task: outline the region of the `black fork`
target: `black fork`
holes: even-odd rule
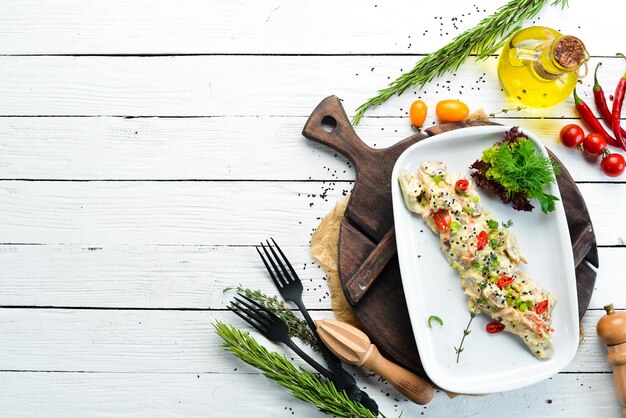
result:
[[[236,297],[234,302],[232,301],[228,308],[256,329],[263,335],[270,340],[274,342],[280,342],[286,345],[300,356],[304,360],[323,376],[330,380],[334,380],[334,375],[310,357],[297,346],[290,338],[288,332],[288,326],[282,319],[259,303],[243,294],[239,293],[239,296],[245,300],[240,299]]]
[[[267,260],[257,246],[256,249],[264,263],[266,268],[284,300],[295,303],[304,316],[309,327],[315,330],[316,326],[309,314],[302,300],[303,286],[301,281],[290,263],[272,237],[273,248],[267,240],[267,246],[260,242],[260,245],[267,257]],[[275,252],[274,247],[279,251],[281,257]]]
[[[263,252],[255,247],[283,299],[295,303],[302,313],[309,327],[313,332],[322,354],[335,377],[334,382],[337,388],[345,391],[349,398],[361,403],[374,414],[378,415],[378,405],[365,392],[359,389],[353,376],[344,370],[341,362],[324,344],[317,333],[316,326],[309,314],[302,300],[303,287],[301,281],[285,255],[272,237],[273,247],[266,239],[266,244],[260,243]]]

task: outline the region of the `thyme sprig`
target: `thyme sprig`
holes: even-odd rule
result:
[[[274,296],[271,297],[258,290],[251,290],[240,285],[235,288],[225,288],[223,292],[235,290],[258,302],[260,304],[274,313],[284,321],[288,326],[290,336],[298,338],[315,350],[319,352],[319,347],[315,337],[305,321],[298,318],[287,306],[283,301]]]
[[[470,312],[470,319],[466,327],[463,331],[463,335],[458,349],[455,345],[454,349],[457,355],[456,360],[457,365],[459,362],[461,352],[464,350],[463,346],[465,339],[471,332],[471,330],[469,330],[471,324],[474,318],[476,317],[477,313],[478,304],[475,304],[474,308],[472,312]]]
[[[476,60],[483,60],[496,52],[510,36],[521,28],[525,21],[534,17],[551,0],[511,0],[493,14],[479,22],[477,26],[463,32],[442,48],[426,56],[419,61],[412,70],[401,75],[387,86],[388,87],[378,91],[378,94],[359,106],[352,121],[356,126],[368,109],[378,106],[394,95],[400,95],[411,86],[420,88],[435,78],[457,70],[467,59],[472,53],[476,53]],[[554,0],[550,4],[554,6],[560,4],[563,9],[568,5],[568,0]]]
[[[339,392],[332,382],[318,376],[301,368],[297,368],[283,356],[278,353],[269,351],[248,334],[222,322],[217,321],[212,324],[216,332],[223,340],[222,347],[250,365],[262,371],[265,376],[288,389],[294,397],[309,403],[325,414],[340,418],[350,418],[354,417],[375,418],[374,414],[359,403],[350,400],[344,392]]]

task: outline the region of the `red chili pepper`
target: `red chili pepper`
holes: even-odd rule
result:
[[[583,120],[588,126],[591,131],[601,134],[606,140],[608,144],[617,147],[621,147],[614,138],[610,136],[593,114],[591,110],[588,106],[583,100],[579,98],[577,94],[576,89],[574,89],[574,101],[579,114]]]
[[[509,276],[503,275],[498,280],[496,284],[501,289],[513,283],[515,279]]]
[[[548,307],[548,300],[545,300],[537,304],[535,309],[536,313],[540,315],[546,311]]]
[[[614,132],[617,141],[624,150],[626,150],[626,136],[622,135],[620,121],[622,106],[624,100],[624,96],[626,91],[626,72],[625,72],[618,83],[615,92],[613,105],[612,112],[612,122],[611,127]],[[626,57],[622,54],[618,53],[617,55],[625,59]]]
[[[478,235],[477,240],[477,250],[482,250],[486,245],[488,240],[488,236],[486,232],[485,231],[481,231]]]
[[[455,184],[455,188],[460,190],[463,191],[467,191],[467,190],[469,186],[469,181],[465,179],[459,179]]]
[[[445,231],[449,229],[450,228],[450,224],[449,219],[447,219],[445,211],[439,211],[434,214],[434,221],[438,229]]]
[[[597,76],[598,69],[602,63],[599,62],[594,73],[594,84],[593,89],[594,97],[594,101],[601,115],[603,120],[608,126],[612,126],[612,115],[611,111],[608,107],[605,96],[603,90],[598,81]],[[626,137],[626,130],[620,127],[622,137]]]
[[[486,330],[489,334],[493,334],[498,333],[504,330],[505,329],[505,325],[499,322],[491,322],[486,325]]]

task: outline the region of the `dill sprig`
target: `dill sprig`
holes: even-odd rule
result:
[[[251,290],[240,285],[235,288],[225,288],[224,292],[231,290],[235,290],[256,301],[260,304],[274,313],[285,322],[288,326],[290,336],[298,338],[313,348],[314,350],[319,352],[319,347],[315,337],[305,321],[300,319],[288,308],[286,304],[275,296],[270,297],[258,290]]]
[[[478,25],[464,32],[456,37],[449,43],[440,49],[426,56],[419,61],[412,70],[401,75],[384,89],[378,91],[378,94],[359,106],[352,121],[356,126],[368,109],[378,106],[394,95],[400,95],[411,86],[420,88],[435,78],[457,70],[467,59],[472,53],[476,53],[476,60],[483,60],[496,52],[510,36],[521,28],[525,21],[534,17],[550,0],[512,0],[488,17],[480,21]],[[554,0],[551,5],[556,5],[560,4],[563,9],[567,6],[568,0]]]
[[[374,414],[359,403],[350,400],[344,392],[339,392],[331,381],[320,377],[299,367],[298,369],[283,356],[278,353],[269,351],[247,333],[240,331],[229,325],[217,321],[212,324],[216,332],[224,341],[222,347],[250,365],[262,371],[265,376],[291,391],[292,396],[311,404],[325,414],[340,418],[350,418],[354,417],[375,418]]]

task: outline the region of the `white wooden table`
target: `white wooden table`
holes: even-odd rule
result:
[[[279,417],[320,415],[311,407],[290,397],[284,390],[219,348],[211,323],[220,320],[244,327],[225,307],[229,298],[222,289],[238,284],[276,294],[252,246],[267,236],[277,237],[308,287],[304,301],[320,317],[332,315],[323,272],[313,264],[307,248],[310,234],[338,198],[351,188],[355,173],[340,155],[304,139],[300,133],[307,116],[325,95],[339,94],[348,113],[419,59],[504,4],[504,0],[482,0],[477,7],[466,1],[331,1],[242,0],[237,2],[142,0],[78,1],[4,0],[0,20],[0,416],[146,416]],[[557,131],[577,118],[571,100],[545,111],[523,110],[497,114],[495,121],[535,131],[566,165],[583,193],[595,226],[601,261],[595,292],[583,321],[587,336],[573,362],[553,378],[524,389],[481,397],[462,396],[452,400],[440,392],[427,407],[412,405],[386,384],[355,370],[359,380],[388,416],[436,416],[620,416],[603,345],[594,332],[605,303],[626,309],[626,284],[622,268],[626,252],[626,177],[608,178],[592,163],[557,142]],[[438,100],[455,97],[490,113],[513,107],[500,92],[493,59],[466,63],[456,74],[443,77],[417,92],[410,91],[367,114],[356,132],[370,144],[382,148],[413,133],[405,112],[417,96],[433,107]],[[547,7],[534,22],[582,37],[592,55],[591,68],[602,60],[601,83],[611,93],[626,65],[613,54],[624,48],[625,22],[612,1],[571,0],[567,10]],[[592,76],[578,89],[590,104]]]

